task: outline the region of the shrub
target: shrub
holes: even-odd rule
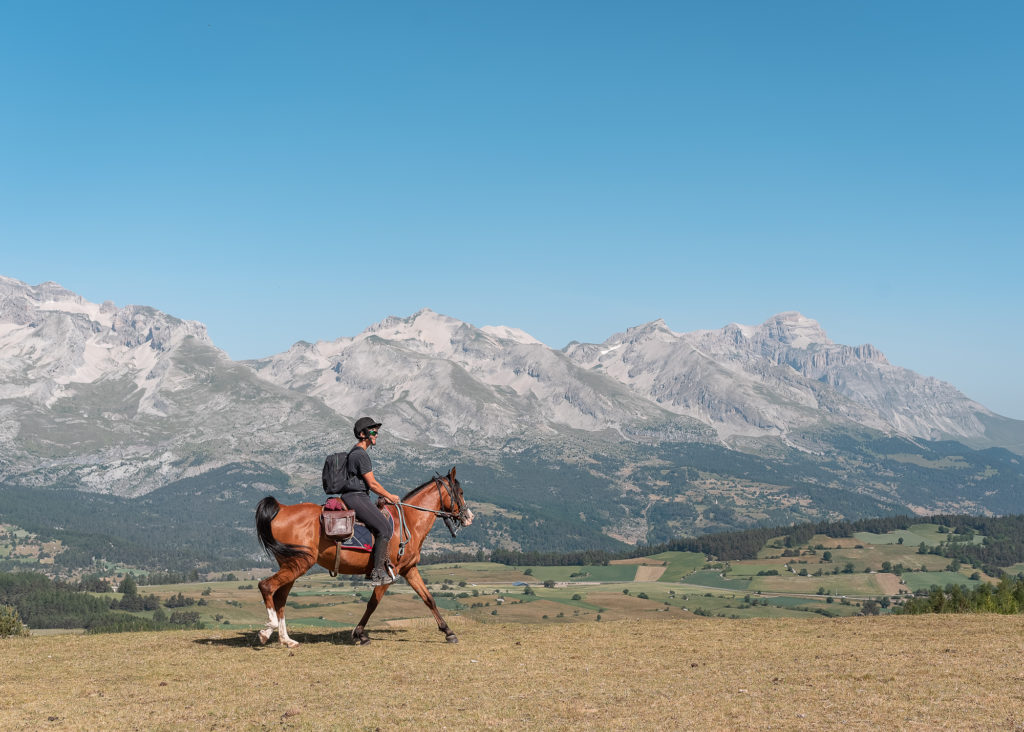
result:
[[[0,605],[0,637],[15,636],[24,635],[26,631],[16,608],[8,605]]]
[[[199,613],[195,611],[180,610],[176,610],[169,616],[169,623],[173,625],[180,625],[200,627],[199,620]]]

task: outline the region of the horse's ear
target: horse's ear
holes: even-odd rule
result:
[[[456,468],[457,467],[453,466],[449,474],[450,479],[455,479],[456,473]]]

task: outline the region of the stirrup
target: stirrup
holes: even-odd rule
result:
[[[372,570],[370,580],[370,584],[373,586],[381,586],[391,584],[395,578],[393,572],[390,571],[390,567],[383,570],[379,569]]]

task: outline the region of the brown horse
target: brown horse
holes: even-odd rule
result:
[[[269,495],[259,503],[256,512],[256,532],[261,545],[280,565],[279,571],[258,583],[268,612],[269,621],[258,635],[261,643],[266,643],[276,629],[283,646],[294,647],[299,644],[288,636],[285,618],[285,606],[288,595],[296,579],[305,573],[316,563],[340,574],[365,574],[369,572],[370,554],[364,551],[341,549],[340,563],[336,564],[338,551],[334,540],[322,534],[320,520],[321,506],[310,503],[282,505]],[[422,544],[438,516],[443,518],[454,538],[458,526],[469,526],[474,514],[467,508],[454,466],[447,476],[437,476],[408,493],[398,505],[385,506],[396,524],[389,546],[389,557],[396,570],[422,599],[435,617],[439,629],[451,644],[458,640],[442,617],[417,568]],[[375,586],[362,618],[352,633],[353,640],[361,645],[371,641],[364,628],[389,586]]]

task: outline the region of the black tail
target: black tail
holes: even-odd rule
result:
[[[255,521],[257,537],[262,547],[267,554],[279,561],[285,559],[305,556],[309,556],[309,550],[305,547],[299,545],[287,544],[280,542],[273,537],[271,529],[271,523],[278,513],[281,505],[271,496],[267,496],[259,502],[256,510]]]

